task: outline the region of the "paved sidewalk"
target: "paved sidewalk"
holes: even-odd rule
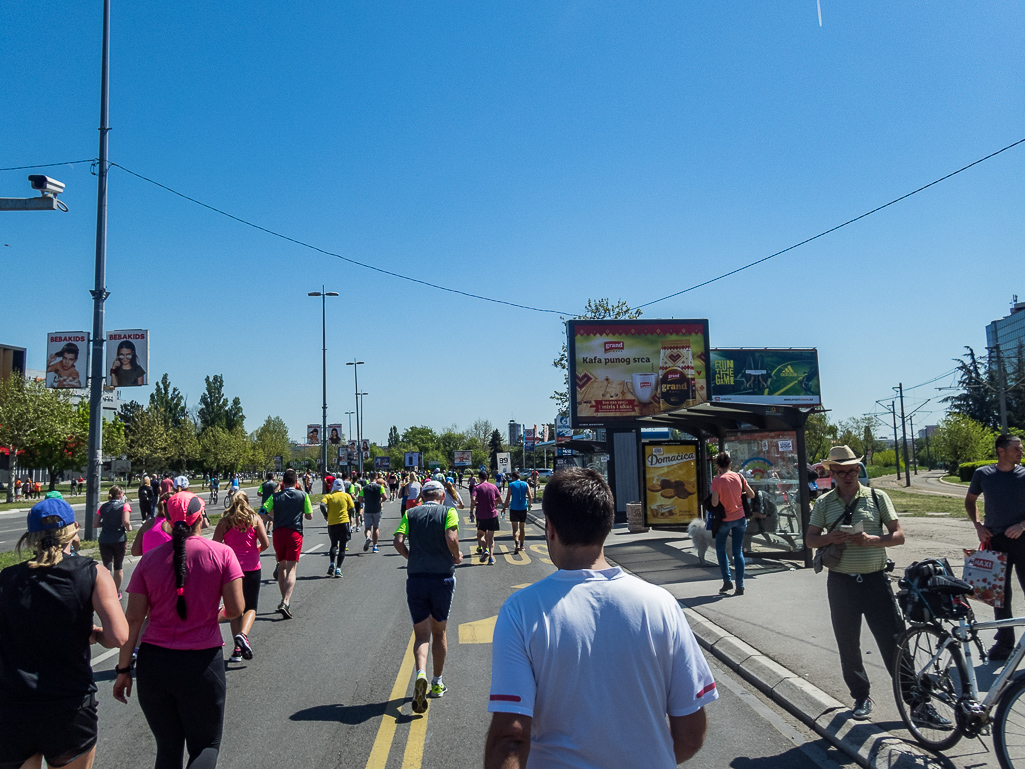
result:
[[[842,679],[825,593],[826,576],[801,567],[798,561],[754,559],[748,562],[745,597],[718,596],[721,580],[713,548],[708,554],[712,564],[701,567],[685,533],[665,532],[629,533],[625,525],[617,525],[606,543],[606,557],[637,576],[665,588],[681,601],[701,645],[866,767],[941,766],[978,768],[996,765],[989,738],[962,741],[942,758],[919,749],[904,728],[895,707],[891,681],[868,629],[863,627],[862,648],[873,689],[875,708],[872,721],[859,723],[850,719],[851,700]],[[895,578],[913,561],[928,557],[948,557],[955,568],[962,561],[961,549],[977,547],[973,531],[964,521],[946,518],[908,517],[902,520],[908,544],[888,551],[896,563]],[[994,665],[980,669],[980,686],[985,689]],[[544,524],[538,505],[530,514]],[[985,616],[989,608],[981,606],[979,616]]]

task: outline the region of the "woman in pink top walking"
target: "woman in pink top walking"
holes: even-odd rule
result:
[[[731,533],[733,538],[732,547],[737,580],[735,595],[739,596],[744,594],[745,563],[743,553],[743,545],[747,526],[742,497],[754,498],[754,493],[743,476],[731,470],[731,456],[726,452],[720,452],[716,458],[718,472],[711,484],[711,499],[713,507],[721,503],[725,511],[725,517],[716,535],[716,552],[724,584],[718,592],[722,595],[728,594],[734,587],[731,577],[729,561],[726,552],[726,541]]]
[[[252,659],[253,651],[248,638],[255,620],[261,583],[261,569],[260,554],[269,547],[270,543],[263,521],[250,506],[248,495],[240,490],[232,498],[228,509],[218,523],[213,535],[213,541],[227,544],[235,553],[243,572],[242,587],[244,599],[244,611],[242,617],[231,620],[231,631],[234,637],[235,647],[229,662],[238,662]]]
[[[172,494],[163,494],[153,509],[153,515],[145,520],[138,532],[131,549],[131,556],[138,557],[164,543],[172,540],[171,532],[172,528],[166,513],[166,502]]]

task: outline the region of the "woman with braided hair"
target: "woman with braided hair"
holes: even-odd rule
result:
[[[119,648],[128,637],[128,628],[111,574],[91,559],[71,555],[79,528],[70,505],[62,499],[50,498],[38,502],[27,515],[27,532],[17,543],[19,553],[24,545],[35,553],[32,559],[0,571],[0,723],[4,732],[0,742],[0,767],[39,766],[44,758],[49,766],[88,769],[93,763],[97,734],[96,688],[90,661],[90,644],[99,643],[108,648]],[[103,625],[93,625],[94,611]]]
[[[226,684],[220,624],[240,616],[243,609],[242,570],[232,548],[199,536],[203,525],[205,502],[194,494],[185,490],[171,496],[166,503],[167,517],[172,526],[172,540],[146,552],[136,566],[128,587],[128,641],[121,649],[113,691],[114,698],[125,703],[132,690],[132,649],[139,645],[137,666],[139,702],[157,744],[156,768],[180,767],[186,746],[190,769],[210,769],[216,766],[222,730]],[[149,622],[139,642],[140,628],[148,616]]]

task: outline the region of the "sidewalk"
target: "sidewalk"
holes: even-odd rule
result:
[[[996,767],[990,741],[963,740],[941,758],[919,749],[903,726],[894,703],[891,680],[879,658],[875,642],[867,628],[863,628],[862,648],[873,689],[875,707],[871,722],[856,722],[850,719],[851,700],[842,679],[825,592],[826,576],[800,567],[798,562],[764,559],[749,559],[744,597],[718,596],[721,580],[713,549],[708,555],[713,564],[701,567],[686,535],[673,532],[629,533],[625,525],[617,525],[606,542],[606,557],[642,579],[665,588],[679,600],[702,646],[865,767]],[[913,561],[928,557],[948,557],[955,568],[962,561],[961,549],[977,547],[972,528],[964,521],[945,518],[909,517],[901,519],[908,544],[887,551],[896,564],[895,578]],[[530,515],[543,526],[543,515],[537,507]],[[980,668],[980,686],[984,687],[990,677]],[[979,616],[986,616],[988,608],[980,604]]]

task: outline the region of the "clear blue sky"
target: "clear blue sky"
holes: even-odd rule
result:
[[[569,2],[477,3],[129,3],[113,0],[110,159],[198,200],[330,252],[464,291],[575,314],[591,296],[644,304],[799,242],[1025,137],[1025,8],[1019,3],[878,4],[823,0],[821,28],[814,0],[783,4]],[[110,175],[107,328],[150,328],[154,379],[164,372],[196,404],[205,374],[223,373],[228,395],[241,397],[252,430],[270,413],[284,417],[295,437],[320,416],[320,303],[305,294],[324,285],[343,294],[328,305],[330,420],[346,423],[354,386],[344,359],[360,358],[368,437],[384,441],[389,425],[465,426],[481,416],[497,423],[551,421],[559,374],[550,366],[564,337],[560,318],[436,291],[372,272],[241,225],[114,168]],[[825,405],[839,418],[866,413],[898,383],[918,384],[950,370],[964,346],[985,347],[984,324],[1006,314],[1013,293],[1024,295],[1025,144],[875,215],[726,280],[646,308],[645,317],[709,318],[712,346],[818,347]],[[0,168],[96,157],[102,2],[47,3],[7,0],[0,32],[0,65],[5,73]],[[69,213],[9,213],[2,215],[3,342],[29,348],[29,367],[43,368],[46,331],[90,329],[97,184],[87,162],[45,171],[66,183]],[[22,170],[0,173],[0,196],[32,195]],[[914,391],[915,402],[936,394],[931,386]]]

